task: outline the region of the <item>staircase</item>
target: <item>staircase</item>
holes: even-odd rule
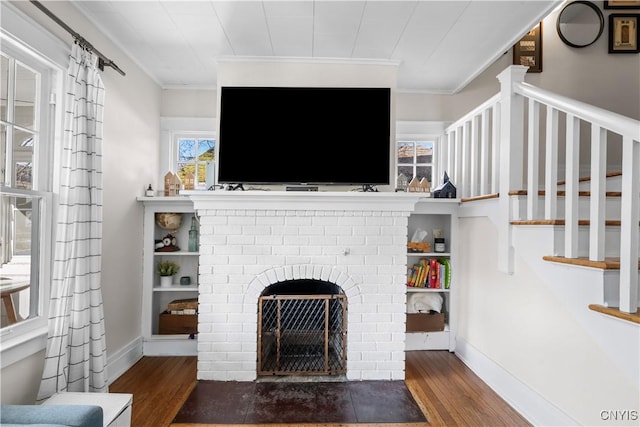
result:
[[[607,315],[640,324],[640,314],[637,310],[630,314],[619,309],[620,293],[619,288],[621,263],[620,259],[621,237],[621,191],[618,191],[621,183],[621,172],[614,172],[607,175],[605,198],[604,258],[593,260],[589,256],[591,220],[585,218],[590,218],[591,191],[584,189],[578,190],[578,251],[575,257],[571,258],[564,256],[565,228],[564,200],[566,193],[563,180],[558,182],[558,190],[556,194],[559,200],[555,219],[515,219],[510,222],[515,227],[531,226],[536,227],[550,227],[552,231],[551,240],[553,244],[551,253],[542,257],[543,261],[581,268],[587,268],[595,271],[595,280],[601,283],[601,298],[588,305],[588,309]],[[511,191],[513,218],[526,218],[527,190]],[[533,215],[537,218],[544,218],[544,203],[545,191],[538,191],[539,210]],[[588,188],[590,180],[587,176],[579,179],[582,188]],[[640,259],[636,268],[640,269]],[[640,241],[636,241],[636,245],[640,245]]]
[[[587,305],[592,310],[639,325],[638,301],[640,229],[640,122],[605,110],[560,96],[524,83],[525,67],[513,66],[500,73],[501,92],[449,126],[434,147],[434,176],[442,176],[446,171],[456,185],[464,205],[478,201],[495,206],[494,222],[498,228],[500,271],[509,274],[513,273],[515,251],[525,250],[516,243],[524,231],[534,229],[531,239],[542,236],[550,242],[541,258],[547,263],[562,264],[571,268],[593,270],[602,295]],[[608,143],[621,147],[621,170],[607,171]],[[590,157],[590,165],[580,164],[581,156]],[[586,170],[588,176],[580,178],[579,173]]]

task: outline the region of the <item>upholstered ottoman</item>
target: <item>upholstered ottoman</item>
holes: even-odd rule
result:
[[[100,407],[103,413],[103,422],[100,427],[130,427],[131,423],[131,416],[132,394],[124,393],[93,393],[71,392],[64,392],[53,395],[42,404],[47,406],[68,405],[96,405]]]
[[[101,407],[96,405],[0,405],[0,423],[3,427],[33,425],[53,427],[103,427],[103,411]]]

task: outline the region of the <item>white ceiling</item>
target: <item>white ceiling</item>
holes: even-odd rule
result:
[[[138,1],[104,0],[100,1],[74,1],[82,13],[106,34],[164,88],[212,88],[216,86],[217,63],[219,59],[240,58],[310,58],[314,60],[381,61],[399,64],[397,90],[411,92],[453,93],[461,89],[505,52],[531,28],[561,2],[550,0],[513,0],[491,1],[480,0],[420,1],[330,1],[324,0],[276,1],[209,1]],[[96,46],[107,57],[110,53]]]

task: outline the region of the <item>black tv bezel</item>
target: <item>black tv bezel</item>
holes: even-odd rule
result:
[[[272,185],[316,185],[339,186],[367,186],[390,185],[391,181],[391,128],[392,113],[391,108],[391,88],[387,87],[338,87],[332,86],[328,87],[310,86],[221,86],[220,102],[219,127],[217,149],[217,168],[218,176],[217,183],[222,184]],[[386,141],[384,153],[385,174],[384,179],[369,181],[363,179],[351,180],[332,180],[328,179],[316,180],[290,180],[246,179],[247,180],[228,179],[224,176],[220,177],[220,171],[224,171],[223,161],[224,133],[223,125],[225,112],[224,103],[224,94],[230,90],[243,90],[276,91],[283,90],[308,91],[312,92],[319,91],[327,91],[354,92],[367,91],[385,94],[385,105]]]

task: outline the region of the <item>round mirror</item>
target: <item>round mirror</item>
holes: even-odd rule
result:
[[[556,28],[559,36],[564,43],[575,48],[582,48],[591,45],[599,38],[603,31],[604,27],[604,16],[598,7],[590,1],[575,1],[565,6],[558,16]]]

